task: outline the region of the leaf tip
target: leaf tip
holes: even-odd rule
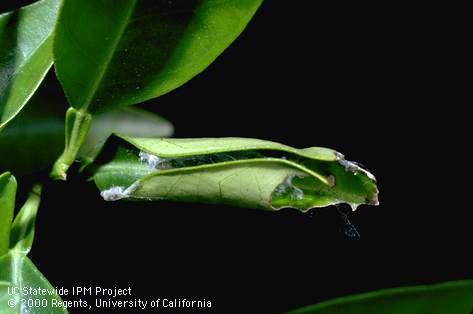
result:
[[[343,154],[337,152],[337,159],[338,163],[344,167],[346,171],[349,171],[353,173],[361,172],[365,174],[368,178],[375,182],[377,181],[375,176],[369,171],[362,167],[359,163],[347,160],[344,156]]]

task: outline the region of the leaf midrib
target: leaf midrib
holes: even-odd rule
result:
[[[158,176],[178,173],[183,172],[203,170],[211,168],[223,167],[228,166],[248,164],[270,163],[279,164],[283,164],[290,167],[298,170],[312,176],[327,185],[330,185],[328,180],[324,176],[313,171],[307,168],[297,164],[288,160],[273,158],[259,158],[255,159],[250,159],[230,161],[219,163],[206,164],[197,166],[185,167],[169,169],[162,169],[158,171],[153,171],[139,179],[139,181],[143,182],[153,177]],[[112,168],[121,169],[124,167],[118,166],[113,167],[107,166],[107,172],[111,173],[114,169]],[[129,164],[128,164],[126,169],[130,169]]]
[[[83,113],[89,112],[87,111],[98,90],[100,85],[103,80],[111,62],[113,58],[115,52],[121,40],[130,21],[133,12],[136,6],[137,0],[131,0],[128,9],[125,20],[119,27],[118,35],[115,39],[106,55],[105,61],[103,63],[103,67],[99,68],[99,72],[97,78],[92,86],[91,91],[87,97],[85,98],[84,105],[79,108],[78,110]]]
[[[55,28],[51,28],[51,30],[48,35],[39,43],[35,49],[31,51],[31,53],[23,57],[24,60],[18,66],[15,70],[11,75],[12,78],[16,76],[20,70],[22,71],[24,67],[30,63],[32,57],[37,54],[40,48],[44,46],[47,42],[47,41],[52,39],[53,29]],[[31,98],[36,90],[43,80],[49,70],[53,64],[52,51],[51,52],[51,59],[48,65],[46,70],[43,74],[41,78],[31,91],[29,96],[19,108],[9,118],[2,122],[0,120],[0,129],[7,125],[24,107]],[[29,8],[36,6],[42,5],[44,1],[40,1],[38,2],[26,7],[20,9],[20,11]],[[0,19],[10,15],[17,11],[12,11],[4,14],[0,14]],[[12,81],[11,79],[7,86],[11,86]]]

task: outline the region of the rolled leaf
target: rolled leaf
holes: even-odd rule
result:
[[[440,313],[445,314],[471,313],[473,310],[473,280],[464,280],[430,285],[409,287],[396,288],[377,291],[334,299],[317,304],[305,307],[289,312],[292,314],[363,314],[367,313],[388,314],[397,314],[401,313],[410,314]]]
[[[316,147],[297,149],[277,143],[255,139],[233,138],[175,139],[151,139],[117,136],[110,139],[103,151],[96,161],[93,170],[93,178],[105,200],[131,199],[138,200],[169,200],[227,204],[236,206],[274,210],[290,207],[305,211],[315,207],[322,207],[334,204],[347,203],[354,209],[361,204],[378,204],[375,176],[356,164],[344,159],[343,155],[331,149]]]
[[[0,15],[0,130],[19,113],[36,90],[51,66],[53,61],[52,52],[52,36],[60,0],[43,0],[15,11],[6,13]]]
[[[66,149],[54,166],[50,176],[57,179],[65,179],[67,169],[73,161],[82,143],[82,133],[87,131],[87,113],[107,111],[117,107],[135,104],[160,96],[180,86],[206,68],[241,33],[263,0],[179,0],[175,1],[131,0],[108,1],[104,0],[64,0],[59,14],[54,47],[55,68],[68,100],[72,108],[69,118],[73,118],[68,135]]]

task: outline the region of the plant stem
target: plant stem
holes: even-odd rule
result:
[[[0,175],[0,257],[8,253],[10,242],[10,233],[14,212],[15,201],[16,195],[17,183],[15,179],[9,172]]]
[[[36,217],[41,198],[41,192],[42,188],[40,184],[35,184],[30,192],[26,201],[16,216],[11,226],[10,239],[10,250],[24,254],[28,254],[32,246],[34,237]]]
[[[56,180],[66,180],[67,171],[74,161],[81,146],[90,128],[92,118],[90,114],[85,112],[79,111],[73,108],[69,108],[66,114],[66,128],[65,147],[64,151],[54,164],[50,176]]]

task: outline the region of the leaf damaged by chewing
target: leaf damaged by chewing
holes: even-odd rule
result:
[[[358,164],[345,160],[342,154],[327,148],[315,147],[300,149],[272,142],[254,139],[236,138],[168,139],[135,138],[119,136],[113,136],[107,143],[105,148],[89,169],[97,186],[105,200],[129,199],[134,200],[166,200],[224,204],[236,206],[270,210],[276,210],[289,207],[305,212],[312,208],[347,203],[354,209],[361,204],[378,205],[378,192],[374,176]]]

